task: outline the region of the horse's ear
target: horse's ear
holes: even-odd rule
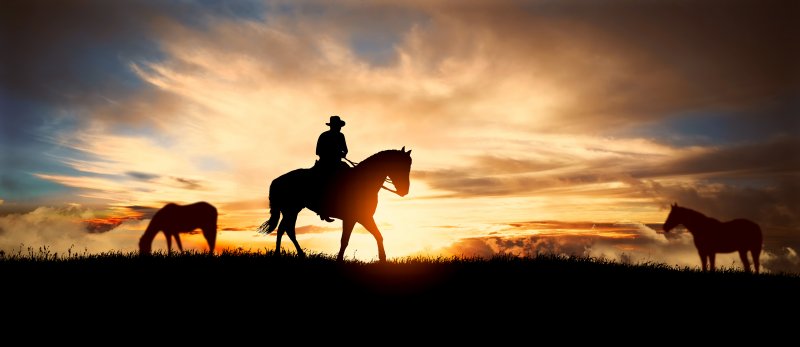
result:
[[[405,147],[404,145],[401,149],[401,151],[405,152]]]
[[[675,202],[670,206],[673,208],[678,206],[676,202]]]
[[[409,151],[405,153],[407,153],[410,157],[411,150],[407,150]]]

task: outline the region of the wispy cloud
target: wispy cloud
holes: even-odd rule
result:
[[[127,175],[136,179],[147,181],[156,179],[160,177],[159,175],[141,172],[134,171],[133,171],[126,172]]]

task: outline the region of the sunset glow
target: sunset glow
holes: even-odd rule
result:
[[[666,236],[660,228],[673,201],[720,219],[751,218],[761,225],[765,235],[764,266],[771,271],[800,271],[800,189],[800,127],[798,120],[797,40],[782,26],[791,19],[776,2],[734,1],[717,13],[717,3],[608,1],[605,7],[578,1],[357,2],[265,1],[206,4],[200,2],[66,1],[50,4],[45,15],[33,6],[2,12],[16,36],[3,46],[3,71],[0,175],[0,248],[10,252],[24,245],[84,249],[133,251],[152,214],[166,203],[210,202],[220,210],[217,249],[269,250],[275,248],[275,235],[260,235],[255,229],[269,217],[268,192],[270,182],[285,172],[314,165],[316,140],[331,115],[343,117],[350,159],[358,161],[384,149],[412,149],[411,188],[406,198],[382,190],[375,219],[383,235],[389,257],[554,253],[605,257],[621,261],[653,261],[690,266],[700,265],[689,235],[678,231]],[[307,209],[298,217],[298,242],[311,252],[338,253],[342,222],[327,223]],[[374,238],[358,225],[345,256],[368,261],[378,258]],[[186,249],[207,249],[201,234],[185,236]],[[726,266],[738,262],[735,253],[718,258]],[[165,249],[164,236],[158,236],[153,249]],[[82,19],[60,18],[76,11],[83,13]],[[48,66],[64,66],[54,73]]]

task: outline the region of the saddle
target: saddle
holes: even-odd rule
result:
[[[312,175],[309,188],[312,193],[310,197],[309,206],[312,210],[316,211],[321,215],[327,215],[335,203],[335,199],[343,179],[349,171],[352,168],[344,162],[322,162],[317,160],[311,170]]]

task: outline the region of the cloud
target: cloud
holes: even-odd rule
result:
[[[699,268],[700,262],[691,234],[687,232],[673,232],[665,234],[652,229],[661,225],[650,226],[638,223],[573,223],[551,222],[526,222],[512,224],[510,229],[501,230],[497,236],[490,235],[460,239],[441,249],[429,251],[428,253],[444,255],[490,257],[497,254],[512,254],[520,256],[534,256],[542,254],[601,258],[622,263],[636,264],[647,262],[663,263],[668,265]],[[763,270],[773,272],[787,272],[800,273],[800,262],[793,248],[785,247],[777,250],[763,250],[760,259]],[[742,267],[737,253],[717,254],[716,263],[718,267]]]
[[[222,18],[247,13],[241,9],[249,7],[250,13],[256,7],[255,2],[243,2],[222,6],[197,2],[179,2],[143,1],[110,3],[102,0],[67,0],[54,3],[42,0],[23,1],[11,0],[0,4],[0,21],[3,34],[0,47],[3,51],[0,88],[17,96],[28,99],[46,99],[78,104],[82,102],[105,103],[125,92],[130,92],[143,86],[135,82],[131,70],[121,68],[130,60],[161,57],[157,39],[162,29],[162,23],[176,21],[188,26],[202,27],[211,14]]]
[[[197,180],[177,177],[173,177],[174,180],[179,183],[181,187],[185,189],[189,189],[193,190],[202,189],[203,187],[200,180]]]
[[[413,172],[413,178],[424,182],[432,188],[446,192],[445,196],[476,198],[488,196],[527,196],[536,195],[581,197],[584,208],[615,198],[619,207],[635,200],[666,207],[674,201],[720,219],[749,218],[761,224],[770,247],[777,247],[779,243],[796,248],[800,246],[800,241],[795,241],[800,221],[800,187],[796,183],[800,176],[800,158],[795,153],[800,144],[796,139],[782,136],[760,142],[727,146],[674,148],[664,147],[651,142],[634,143],[625,139],[611,139],[601,142],[588,138],[565,142],[551,136],[551,148],[537,152],[537,157],[522,155],[512,160],[490,156],[479,156],[456,167],[434,170],[417,170]],[[553,146],[559,146],[557,153],[549,154]]]
[[[135,213],[135,215],[142,219],[151,219],[155,214],[161,207],[157,207],[139,206],[133,205],[135,206],[125,206],[125,208]]]
[[[713,147],[700,151],[664,161],[662,165],[642,167],[631,173],[633,176],[647,178],[686,175],[713,175],[719,178],[756,178],[761,179],[800,174],[800,154],[795,149],[800,148],[800,139],[793,137],[781,137],[773,139],[766,139],[755,143],[739,144],[722,147]]]
[[[332,227],[313,225],[306,225],[304,226],[296,227],[295,230],[297,234],[312,234],[332,232],[341,232],[341,227]]]
[[[785,247],[775,252],[775,256],[767,258],[765,262],[765,267],[770,269],[771,271],[776,272],[797,273],[800,268],[800,259],[796,250],[790,247]]]
[[[142,172],[132,171],[128,171],[130,172],[126,172],[127,175],[134,178],[141,180],[146,180],[144,181],[152,180],[156,179],[160,177],[159,175],[146,173]]]
[[[102,234],[89,233],[85,219],[92,219],[96,217],[95,213],[91,210],[75,206],[62,208],[40,207],[33,211],[23,214],[11,214],[0,217],[0,249],[9,254],[28,254],[28,246],[37,252],[40,247],[46,247],[51,252],[66,255],[70,249],[73,254],[86,252],[95,253],[116,250],[127,252],[137,249],[137,241],[141,231],[134,231],[133,227],[140,227],[140,221],[127,221],[116,226],[115,230]]]

